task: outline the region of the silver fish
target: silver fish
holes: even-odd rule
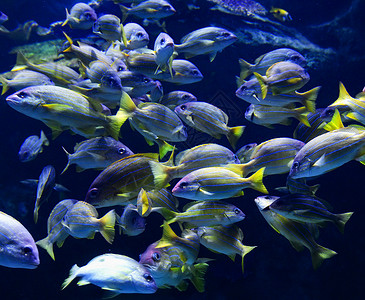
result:
[[[49,142],[43,131],[41,131],[40,136],[41,137],[35,136],[37,135],[30,136],[24,141],[20,148],[18,155],[20,161],[22,162],[26,162],[31,161],[35,159],[40,152],[41,154],[43,150],[43,146],[48,146]]]

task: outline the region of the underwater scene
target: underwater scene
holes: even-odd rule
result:
[[[339,1],[319,0],[295,1],[275,0],[95,0],[82,2],[67,0],[0,0],[0,7],[0,120],[1,124],[0,215],[0,249],[1,299],[37,300],[42,299],[218,299],[364,299],[365,267],[364,211],[365,117],[365,79],[364,0]]]

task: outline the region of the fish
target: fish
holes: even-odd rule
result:
[[[292,49],[288,48],[281,48],[268,52],[262,55],[256,59],[254,64],[251,64],[241,58],[239,59],[240,71],[240,80],[242,81],[255,72],[262,75],[265,75],[268,69],[277,62],[288,61],[292,62],[305,68],[307,64],[306,59],[298,52]]]
[[[71,268],[69,276],[62,284],[62,289],[66,288],[77,276],[81,278],[78,283],[79,286],[89,284],[93,284],[106,290],[110,291],[112,296],[115,296],[124,293],[130,293],[151,294],[157,291],[157,287],[155,282],[148,269],[143,266],[133,259],[123,255],[108,253],[96,257],[89,261],[88,264],[82,267],[75,265]]]
[[[309,195],[295,194],[288,194],[290,195],[283,196],[277,199],[270,205],[270,209],[276,213],[281,215],[288,219],[304,223],[320,224],[320,225],[326,222],[332,222],[338,229],[343,234],[345,225],[353,214],[353,212],[344,213],[340,214],[334,214],[330,212],[324,203],[319,199],[315,197]]]
[[[179,90],[170,92],[162,97],[162,98],[159,102],[164,105],[173,110],[175,109],[175,107],[188,102],[192,102],[197,101],[197,98],[192,94],[188,92],[184,91],[177,91]]]
[[[38,154],[43,152],[43,146],[49,146],[49,141],[43,131],[42,129],[39,137],[35,135],[29,136],[22,144],[18,153],[19,160],[22,162],[28,162],[34,160],[38,155]]]
[[[146,141],[150,144],[159,140],[174,142],[185,141],[187,138],[187,134],[186,129],[182,122],[176,114],[168,108],[161,104],[157,103],[145,103],[141,104],[137,107],[127,93],[123,93],[120,106],[120,110],[124,113],[123,118],[128,119],[133,129],[134,128],[145,137]],[[162,157],[167,153],[160,145],[160,156]]]
[[[272,129],[274,124],[290,125],[290,118],[295,118],[306,126],[310,127],[307,116],[309,112],[306,107],[302,107],[291,109],[286,108],[282,107],[274,107],[261,105],[257,105],[251,104],[247,109],[245,113],[245,118],[249,121],[258,125],[265,126]]]
[[[0,247],[1,251],[0,260],[0,265],[10,268],[35,269],[40,263],[38,249],[32,236],[29,232],[21,223],[11,216],[5,213],[0,211]]]
[[[239,163],[239,161],[234,153],[225,147],[214,143],[207,144],[203,144],[183,151],[178,154],[175,159],[175,165],[171,166],[161,163],[155,162],[151,162],[151,169],[154,175],[155,184],[162,186],[166,186],[173,178],[181,178],[193,171],[206,167],[223,166],[223,165]]]
[[[252,18],[258,18],[267,14],[267,10],[259,3],[255,1],[251,0],[207,0],[216,4],[216,6],[210,9],[214,10],[218,10],[225,13],[241,16]]]
[[[320,186],[319,184],[312,186],[307,185],[306,178],[294,179],[289,176],[287,178],[286,187],[279,187],[275,189],[286,193],[294,194],[315,195],[315,192],[316,193]]]
[[[270,11],[269,12],[277,19],[282,22],[292,21],[292,17],[290,15],[286,10],[279,8],[271,7]]]
[[[174,197],[170,191],[164,188],[159,190],[152,190],[147,192],[142,188],[138,194],[137,199],[137,210],[140,216],[146,217],[153,211],[158,211],[159,208],[165,207],[171,211],[178,212],[179,203],[176,197]]]
[[[189,61],[181,59],[173,59],[172,64],[173,78],[168,72],[162,74],[169,74],[169,76],[163,75],[164,76],[160,79],[158,75],[154,78],[175,84],[190,84],[198,82],[202,80],[203,76],[199,69],[192,63]]]
[[[217,139],[220,139],[222,135],[225,135],[233,148],[234,148],[237,142],[243,133],[245,128],[245,126],[228,127],[228,118],[227,114],[217,107],[211,104],[204,102],[190,102],[179,105],[175,109],[176,114],[188,125],[199,131],[206,133]]]
[[[129,156],[134,154],[127,146],[120,142],[110,137],[98,137],[83,141],[75,145],[73,154],[68,153],[65,148],[63,148],[68,158],[68,162],[65,168],[61,174],[62,174],[67,170],[70,165],[75,164],[78,172],[93,168],[98,169],[104,169],[114,162],[125,157]]]
[[[337,110],[332,121],[325,126],[324,129],[334,129],[311,140],[301,148],[295,157],[290,171],[289,176],[294,179],[315,177],[333,170],[352,160],[359,160],[360,162],[365,159],[361,157],[365,154],[364,141],[365,143],[365,128],[361,126],[352,126],[344,127],[341,121],[340,115]]]
[[[149,36],[145,29],[143,27],[136,23],[128,23],[124,25],[124,29],[127,41],[126,47],[128,50],[132,50],[140,48],[143,48],[147,46],[149,42]]]
[[[240,148],[235,154],[241,163],[246,163],[250,161],[252,153],[253,153],[255,148],[257,145],[257,143],[249,143],[251,144],[247,144]]]
[[[290,105],[294,103],[300,103],[307,108],[310,112],[315,113],[316,101],[320,88],[321,87],[317,87],[312,89],[306,92],[301,93],[297,91],[292,92],[284,94],[274,95],[269,89],[265,98],[266,99],[262,99],[261,94],[261,88],[258,80],[255,78],[246,82],[239,87],[236,91],[236,96],[241,99],[249,103],[257,105],[262,105],[284,107]]]
[[[200,248],[199,238],[196,233],[188,229],[184,229],[184,235],[181,237],[177,236],[175,233],[167,223],[168,222],[164,222],[163,227],[163,233],[161,238],[156,246],[156,248],[172,247],[176,247],[180,249],[183,253],[181,255],[184,263],[189,265],[193,264],[196,260],[198,256]]]
[[[242,221],[245,217],[245,214],[237,207],[231,204],[226,203],[221,201],[200,201],[196,202],[191,202],[184,206],[182,213],[171,211],[165,208],[157,210],[156,211],[162,214],[167,221],[166,224],[170,224],[175,222],[184,223],[189,223],[184,228],[188,228],[204,226],[227,225]]]
[[[264,176],[287,173],[289,172],[295,156],[305,144],[301,141],[289,138],[275,138],[266,141],[256,146],[253,150],[250,156],[250,160],[244,164],[240,164],[232,165],[231,168],[235,168],[237,172],[242,172],[242,176],[246,176],[250,174],[259,170],[260,168],[265,167]]]
[[[316,243],[307,225],[286,218],[276,213],[270,209],[270,205],[276,200],[276,196],[263,196],[255,199],[255,202],[260,212],[265,219],[272,228],[287,239],[288,239],[291,244],[297,251],[301,251],[305,246],[310,251],[312,259],[312,264],[314,269],[316,269],[322,264],[323,260],[330,258],[337,254],[335,251],[326,248]]]
[[[66,88],[55,86],[32,86],[19,91],[11,95],[6,98],[7,103],[15,110],[28,116],[41,121],[53,130],[53,138],[64,130],[69,129],[77,129],[77,133],[94,134],[97,126],[103,126],[108,134],[114,138],[118,139],[120,128],[122,124],[119,111],[115,116],[107,116],[102,113],[103,109],[100,104],[84,97],[80,94]]]
[[[168,287],[175,287],[179,290],[182,291],[186,290],[188,285],[185,280],[190,280],[199,292],[204,292],[205,281],[204,277],[208,267],[208,263],[199,263],[192,265],[187,265],[183,263],[183,252],[179,247],[171,246],[160,248],[156,248],[158,241],[148,246],[144,253],[140,255],[139,263],[146,267],[150,272],[156,283],[159,288]]]
[[[0,11],[0,25],[7,21],[8,20],[8,16],[4,13]]]
[[[179,54],[184,53],[187,59],[198,55],[202,55],[207,54],[210,58],[210,63],[215,59],[217,52],[221,52],[225,48],[237,41],[238,37],[231,32],[225,29],[217,27],[205,27],[194,31],[190,33],[181,39],[181,45],[175,45],[175,49]]]
[[[155,60],[157,67],[155,73],[157,73],[159,69],[160,69],[164,71],[169,70],[172,78],[173,76],[172,65],[173,60],[174,46],[174,41],[168,34],[161,32],[157,37],[154,44]]]
[[[293,134],[293,137],[306,143],[310,141],[312,139],[318,136],[327,132],[326,130],[322,128],[324,124],[324,120],[320,117],[323,111],[323,109],[319,109],[314,113],[309,113],[307,116],[308,121],[310,125],[310,127],[305,126],[303,123],[299,123],[296,128]]]
[[[137,208],[132,204],[128,204],[124,209],[123,213],[120,217],[117,223],[121,228],[123,231],[123,233],[129,236],[135,236],[139,235],[145,231],[146,222],[144,218],[140,216],[138,212],[137,213]]]
[[[168,17],[172,15],[176,12],[175,8],[168,2],[163,0],[148,0],[140,3],[130,8],[128,8],[120,4],[119,5],[123,15],[123,21],[130,15],[142,19],[159,20],[159,19]]]
[[[67,233],[75,238],[86,238],[93,239],[96,232],[100,232],[106,241],[111,244],[113,243],[115,233],[114,228],[116,219],[116,215],[114,210],[109,211],[104,217],[98,219],[98,213],[94,207],[90,204],[82,201],[78,201],[68,210],[61,222],[64,228]]]
[[[118,75],[121,81],[122,86],[122,90],[132,97],[139,97],[144,95],[152,91],[157,85],[157,81],[155,81],[151,78],[139,72],[126,70],[127,71],[118,72]]]
[[[117,16],[110,14],[106,14],[101,16],[97,19],[93,25],[93,33],[99,36],[108,41],[122,41],[125,46],[127,46],[127,38],[124,29],[123,24],[121,24],[120,20]]]
[[[76,3],[71,9],[69,13],[66,7],[66,19],[62,24],[64,27],[67,23],[71,28],[76,29],[86,30],[92,28],[93,24],[97,20],[97,16],[93,8],[92,8],[88,5],[84,3]]]
[[[157,161],[158,157],[158,154],[135,154],[117,161],[108,166],[105,170],[100,173],[92,183],[89,188],[86,196],[85,201],[96,207],[104,207],[108,206],[128,204],[131,199],[136,198],[141,188],[143,188],[147,191],[157,189],[153,181],[153,175],[149,163],[151,161]]]
[[[53,260],[55,260],[55,257],[53,248],[53,244],[56,243],[59,248],[62,247],[65,240],[69,235],[62,224],[62,220],[68,211],[78,201],[73,199],[66,199],[59,202],[53,209],[48,218],[47,225],[47,233],[48,233],[47,237],[43,239],[36,242],[36,244],[46,250]]]
[[[16,91],[20,90],[27,87],[37,85],[54,85],[54,82],[47,76],[41,73],[29,70],[23,70],[15,73],[14,77],[11,79],[6,79],[5,77],[1,76],[0,77],[0,82],[2,85],[2,95],[6,93],[9,89],[13,89]]]
[[[17,60],[16,65],[11,71],[13,72],[22,70],[27,69],[41,73],[47,76],[52,79],[55,83],[59,83],[62,85],[66,85],[77,82],[79,79],[80,75],[75,71],[71,68],[63,65],[52,62],[50,62],[39,64],[34,64],[29,61],[21,52],[17,52]]]
[[[264,168],[262,168],[248,178],[243,178],[238,174],[224,167],[211,167],[207,168],[203,168],[192,172],[185,176],[176,184],[172,190],[173,195],[184,198],[197,201],[214,200],[218,200],[233,197],[237,197],[243,195],[242,189],[251,188],[266,194],[268,193],[262,182],[264,172]]]
[[[150,91],[150,95],[149,100],[150,98],[151,102],[160,102],[164,94],[163,87],[161,82],[156,80],[154,88]]]
[[[195,229],[199,238],[200,243],[211,251],[224,254],[230,257],[234,261],[237,254],[242,257],[241,263],[242,269],[242,273],[244,273],[244,256],[257,247],[255,246],[246,246],[242,244],[243,236],[242,230],[238,226],[234,225],[218,225],[213,227],[201,226]]]
[[[289,93],[299,89],[305,85],[309,81],[310,77],[304,68],[297,64],[289,61],[282,61],[272,65],[266,72],[266,76],[263,76],[258,73],[254,72],[255,77],[256,77],[260,84],[261,88],[262,99],[265,99],[269,89],[270,89],[273,95],[276,95],[285,93]]]
[[[51,165],[46,165],[48,166],[44,167],[39,177],[37,188],[36,198],[34,210],[34,220],[36,224],[38,220],[38,212],[41,205],[45,202],[47,202],[55,186],[55,180],[56,172],[53,166]]]

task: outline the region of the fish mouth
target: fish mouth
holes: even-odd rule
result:
[[[6,101],[9,103],[18,104],[22,102],[18,99],[19,98],[14,96],[10,96],[6,98]]]

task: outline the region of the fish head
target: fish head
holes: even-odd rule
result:
[[[125,63],[122,59],[118,58],[113,61],[112,68],[117,72],[122,72],[127,70],[127,67]]]
[[[114,205],[115,197],[116,199],[117,190],[115,189],[110,185],[106,184],[101,180],[99,181],[97,177],[90,187],[85,198],[85,202],[92,204],[95,207],[106,207]]]
[[[249,121],[253,122],[255,118],[254,105],[251,104],[247,109],[245,113],[245,118]]]
[[[195,103],[186,102],[184,103],[179,105],[175,107],[174,112],[180,117],[184,120],[185,120],[190,116],[193,114],[192,107],[194,104]]]
[[[165,1],[161,1],[160,6],[160,11],[164,14],[162,15],[169,16],[175,13],[176,11],[174,7],[172,5]]]
[[[199,194],[200,185],[198,181],[190,173],[183,178],[176,184],[172,190],[173,195],[179,197],[190,199],[195,199],[199,200]]]
[[[102,77],[100,81],[102,88],[103,86],[103,91],[106,87],[107,90],[117,91],[115,90],[120,91],[122,90],[122,86],[120,77],[118,76],[117,72],[113,71],[114,72],[106,72]]]
[[[177,60],[174,60],[172,66],[174,72],[174,80],[179,83],[181,84],[185,84],[194,83],[202,80],[203,76],[199,69],[193,64],[186,60],[175,59]]]
[[[105,154],[106,159],[112,162],[116,161],[123,158],[134,154],[129,148],[122,143],[111,138],[110,139],[112,140],[111,144],[107,146],[109,148],[108,149]]]
[[[217,33],[215,37],[216,42],[220,44],[222,44],[222,46],[226,47],[234,43],[238,39],[236,35],[235,35],[231,32],[222,28],[219,28]]]
[[[252,101],[256,102],[260,102],[261,91],[257,79],[254,79],[247,81],[240,86],[236,91],[236,96],[239,98],[249,102],[250,103],[252,103]]]
[[[139,257],[139,263],[141,264],[150,270],[152,275],[155,279],[161,277],[157,274],[168,270],[171,265],[171,262],[168,255],[167,254],[164,250],[164,248],[156,248],[158,241],[154,243],[150,245],[149,245],[145,252],[141,253]]]
[[[227,210],[225,212],[225,216],[233,223],[238,222],[244,219],[245,218],[245,214],[237,207],[233,205],[229,205],[227,208]]]
[[[23,148],[25,149],[21,149],[18,154],[19,160],[22,162],[27,162],[33,160],[35,157],[29,148]]]
[[[136,268],[130,275],[132,279],[133,285],[137,293],[146,294],[156,293],[158,287],[157,286],[155,281],[151,274],[151,272],[145,267],[141,265],[141,267],[140,268]]]
[[[192,94],[188,92],[182,91],[175,91],[176,93],[176,97],[178,105],[181,104],[189,102],[193,102],[197,101],[197,98]]]
[[[299,53],[296,51],[289,49],[288,48],[288,52],[286,54],[286,60],[287,60],[303,67],[306,67],[307,63],[306,59]]]
[[[40,108],[41,109],[42,109],[42,105],[46,104],[46,103],[33,87],[30,87],[23,89],[11,95],[6,98],[7,103],[14,109],[27,115],[29,115],[34,116]]]
[[[135,206],[131,204],[129,204],[125,209],[120,219],[120,222],[123,227],[128,235],[131,236],[135,236],[140,234],[145,230],[145,226],[146,224],[145,218],[141,217],[137,211]]]
[[[257,143],[251,143],[246,145],[245,145],[239,149],[236,153],[236,155],[239,161],[238,163],[244,163],[249,161],[252,154],[254,150],[257,145]]]
[[[266,196],[262,196],[258,197],[254,200],[256,204],[260,211],[266,210],[269,209],[270,205],[276,201],[280,197],[274,196],[264,195]]]
[[[332,119],[335,113],[336,109],[338,109],[338,107],[334,106],[329,106],[323,110],[320,116],[322,120],[326,122],[330,122]]]
[[[97,15],[95,11],[95,10],[90,7],[86,7],[86,5],[81,11],[80,9],[79,16],[79,20],[85,22],[90,22],[94,23],[97,19]]]
[[[3,245],[1,251],[1,259],[0,264],[12,268],[35,269],[40,263],[38,250],[36,244],[35,246],[34,240],[30,237],[22,236],[22,239],[12,240],[12,244]]]
[[[314,162],[307,157],[302,157],[301,155],[297,155],[294,160],[291,167],[289,174],[289,177],[293,179],[306,178],[315,176],[312,172],[312,168],[314,164]]]
[[[147,32],[142,28],[141,29],[134,31],[131,35],[128,42],[128,46],[127,48],[131,50],[134,49],[142,48],[148,45],[149,41],[149,36]]]
[[[174,48],[174,41],[168,34],[164,33],[160,33],[156,39],[155,42],[154,47],[154,51],[155,51],[157,55],[162,54],[168,58],[169,57],[173,54]]]

